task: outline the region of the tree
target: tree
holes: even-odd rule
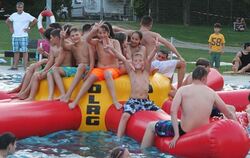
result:
[[[138,18],[142,18],[144,15],[148,15],[149,5],[149,1],[151,0],[134,0],[133,3],[134,10],[136,15]]]
[[[186,26],[190,25],[190,8],[191,0],[183,0],[183,24]]]

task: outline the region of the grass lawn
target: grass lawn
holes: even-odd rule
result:
[[[160,33],[164,37],[170,37],[172,36],[179,40],[190,42],[198,43],[202,43],[206,44],[209,36],[213,29],[212,27],[208,26],[191,26],[187,27],[180,25],[158,24],[154,24],[153,31]],[[250,31],[248,30],[245,32],[234,32],[230,27],[226,27],[221,31],[225,36],[226,41],[226,45],[235,46],[241,46],[241,44],[249,40],[250,35]],[[6,24],[5,25],[5,21],[0,21],[0,28],[1,32],[0,41],[0,50],[11,50],[11,36]],[[200,57],[208,58],[209,56],[207,52],[202,50],[186,49],[180,48],[178,49],[187,62],[194,61]],[[112,22],[112,24],[121,26],[125,28],[135,29],[139,29],[139,22]],[[29,35],[31,39],[37,39],[41,38],[36,26],[31,30]],[[222,61],[227,62],[231,62],[235,54],[229,53],[225,53],[222,57]],[[228,66],[223,66],[220,71],[230,71],[231,68]],[[191,71],[193,68],[193,64],[188,64],[187,72]],[[74,22],[73,24],[80,26],[84,23]]]

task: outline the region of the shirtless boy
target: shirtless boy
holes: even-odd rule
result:
[[[144,56],[143,52],[139,52],[132,54],[132,63],[123,56],[117,52],[111,47],[113,46],[108,46],[108,48],[116,54],[119,59],[123,61],[127,70],[130,80],[131,86],[131,90],[130,99],[125,103],[124,107],[124,111],[119,124],[117,135],[119,138],[123,136],[126,128],[127,121],[129,120],[130,116],[137,112],[137,111],[144,110],[148,110],[164,112],[151,101],[148,99],[149,81],[149,76],[150,72],[151,62],[157,50],[156,47],[145,59],[145,54]]]
[[[70,45],[72,42],[67,38],[69,38],[70,30],[72,26],[72,25],[67,24],[63,26],[63,29],[60,33],[60,43],[62,48],[57,61],[54,65],[50,72],[47,75],[48,84],[49,92],[48,100],[53,100],[54,94],[54,83],[55,81],[57,85],[61,94],[63,93],[64,94],[65,93],[61,77],[70,77],[74,75],[76,71],[76,67],[72,67],[73,63],[72,52],[69,50],[63,49],[63,47],[64,43]],[[59,84],[62,83],[62,85]],[[62,34],[63,31],[63,36]]]
[[[155,134],[162,137],[173,137],[169,145],[170,148],[174,148],[176,143],[180,136],[202,126],[208,124],[211,112],[214,105],[228,118],[231,119],[236,120],[235,115],[229,111],[226,107],[226,105],[220,97],[213,90],[206,86],[207,77],[208,73],[204,67],[199,66],[193,71],[192,75],[193,81],[191,85],[184,86],[178,89],[173,101],[171,108],[171,122],[170,120],[154,122],[150,122],[148,125],[143,138],[141,146],[143,148],[149,147],[153,145]],[[181,122],[178,122],[177,118],[177,113],[180,106],[182,110]]]
[[[61,97],[59,97],[61,101],[68,102],[72,94],[74,89],[81,79],[82,78],[86,79],[93,68],[94,66],[94,51],[92,47],[87,43],[86,36],[84,36],[90,31],[84,30],[84,34],[82,37],[80,32],[79,29],[73,28],[72,30],[71,28],[70,35],[71,40],[73,43],[73,45],[63,45],[64,49],[69,50],[71,50],[76,61],[76,65],[78,65],[77,70],[75,67],[75,76],[73,81],[70,86],[68,90],[65,95],[62,81],[58,80],[61,83],[57,85],[60,86],[63,91],[61,93]]]
[[[89,76],[85,81],[80,90],[77,96],[73,102],[69,104],[69,108],[71,109],[75,108],[77,104],[83,95],[85,94],[95,81],[100,80],[98,81],[105,79],[109,91],[113,101],[117,109],[120,109],[122,106],[118,101],[115,94],[115,90],[113,82],[113,78],[116,78],[120,76],[119,65],[118,59],[116,57],[110,50],[105,49],[106,45],[112,45],[116,51],[118,51],[121,55],[121,50],[119,42],[117,40],[111,39],[109,37],[109,30],[107,26],[101,22],[99,24],[95,24],[92,29],[90,33],[87,36],[87,42],[96,48],[98,59],[97,68],[94,68],[91,72]],[[93,37],[96,36],[96,34],[98,38],[94,39]]]
[[[33,76],[31,80],[30,88],[30,92],[29,93],[29,89],[23,93],[27,95],[22,99],[29,100],[34,100],[36,93],[38,89],[40,80],[45,79],[47,76],[47,74],[53,65],[53,64],[57,62],[60,51],[61,53],[60,38],[60,30],[54,30],[51,32],[50,39],[50,49],[49,58],[47,63],[45,67],[42,71],[38,72],[36,72]],[[27,96],[28,94],[28,98],[26,98]]]
[[[178,71],[178,87],[180,87],[182,86],[182,82],[184,78],[185,72],[186,67],[184,59],[181,56],[175,47],[169,42],[159,34],[151,31],[151,30],[153,23],[153,19],[149,16],[144,16],[142,19],[140,24],[141,26],[139,31],[141,31],[143,35],[142,42],[140,43],[146,47],[147,55],[153,50],[155,46],[154,41],[157,37],[159,41],[159,42],[165,46],[165,47],[170,49],[172,52],[176,54],[179,59],[178,63],[180,66],[181,67],[177,67]],[[115,27],[114,28],[115,32],[119,31],[126,32],[130,37],[133,30],[126,30],[121,28]]]

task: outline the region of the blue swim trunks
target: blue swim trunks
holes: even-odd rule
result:
[[[155,132],[158,136],[163,137],[174,137],[175,133],[174,135],[174,131],[172,123],[170,120],[160,120],[162,121],[158,121],[155,125]],[[180,122],[179,122],[178,126],[179,130],[179,134],[180,136],[186,133],[181,127]]]
[[[65,73],[65,77],[70,77],[75,76],[75,75],[77,72],[77,67],[71,67],[65,66],[60,68],[62,68],[62,69]],[[90,69],[90,67],[89,66],[85,66],[85,69],[83,74],[82,77],[83,78],[86,76]]]
[[[60,68],[62,68],[62,69],[65,73],[65,77],[71,77],[75,75],[77,71],[77,68],[75,67],[64,66]]]
[[[139,99],[131,98],[125,103],[124,108],[124,114],[125,112],[130,114],[131,115],[135,113],[135,112],[142,111],[158,111],[160,108],[154,104],[151,100],[147,99]]]

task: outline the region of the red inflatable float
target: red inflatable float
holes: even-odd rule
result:
[[[179,139],[174,149],[169,149],[168,145],[171,139],[172,138],[156,137],[155,140],[155,146],[161,150],[159,151],[181,157],[196,158],[225,158],[232,157],[243,158],[247,155],[249,148],[249,141],[248,136],[246,132],[243,127],[236,122],[231,120],[219,120],[204,126],[188,133],[182,136]],[[149,121],[160,120],[169,120],[171,116],[149,111],[143,111],[135,114],[130,118],[127,124],[126,131],[126,135],[133,138],[138,141],[141,141],[147,125]],[[119,121],[121,116],[121,112],[116,110],[112,106],[108,111],[105,118],[107,129],[116,132],[118,127]]]

